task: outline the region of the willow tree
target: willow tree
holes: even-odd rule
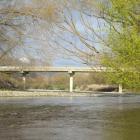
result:
[[[110,81],[114,83],[122,83],[125,87],[133,89],[140,89],[140,12],[139,10],[140,6],[140,2],[137,0],[110,0],[110,2],[108,6],[104,6],[104,11],[107,15],[107,21],[110,22],[111,27],[110,30],[108,37],[109,47],[104,53],[102,62],[105,66],[114,68],[116,71],[115,73],[111,73],[107,75],[109,80]]]

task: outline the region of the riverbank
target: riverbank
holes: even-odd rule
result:
[[[93,97],[96,96],[94,97],[99,96],[117,96],[130,95],[130,93],[123,93],[121,94],[117,92],[72,92],[72,93],[64,91],[0,91],[0,97],[43,97],[43,96],[45,97],[49,96],[56,97],[83,97],[90,96],[88,97],[93,96]]]

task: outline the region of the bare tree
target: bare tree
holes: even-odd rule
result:
[[[104,50],[110,50],[110,45],[108,39],[108,34],[113,30],[118,34],[120,34],[119,27],[120,24],[130,24],[130,20],[120,20],[120,18],[115,17],[115,14],[110,15],[110,13],[107,9],[110,5],[111,1],[107,0],[99,0],[101,1],[93,0],[77,0],[73,1],[67,1],[65,4],[64,16],[64,20],[63,23],[58,25],[58,29],[54,31],[55,37],[56,37],[54,41],[56,46],[61,46],[60,48],[67,52],[69,56],[75,56],[80,59],[85,63],[89,65],[100,65],[100,58]]]
[[[0,3],[0,61],[5,56],[10,53],[15,56],[18,51],[16,50],[19,49],[23,49],[23,51],[27,51],[28,53],[28,50],[24,50],[25,44],[25,40],[29,39],[30,40],[38,40],[38,42],[44,37],[48,38],[47,42],[49,39],[49,34],[51,30],[51,28],[53,28],[54,23],[58,23],[60,19],[61,4],[60,7],[58,1],[46,0],[39,0],[41,1],[35,0],[28,1],[22,0],[10,0],[12,1],[6,0],[1,0]],[[39,53],[44,52],[48,51],[47,50],[48,44],[46,43],[47,44],[45,48],[37,48],[36,54],[38,51]],[[31,57],[31,55],[28,56]],[[26,52],[25,53],[28,55]],[[42,54],[43,57],[43,53]]]

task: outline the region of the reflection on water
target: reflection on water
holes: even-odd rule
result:
[[[140,96],[129,96],[127,97],[92,97],[62,98],[55,98],[51,97],[47,98],[0,98],[0,140],[139,140],[140,136]]]

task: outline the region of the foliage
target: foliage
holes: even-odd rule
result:
[[[106,17],[105,17],[110,23],[110,29],[108,39],[109,44],[109,48],[104,52],[103,61],[102,61],[105,66],[114,68],[117,71],[114,73],[109,73],[107,74],[108,78],[109,81],[117,83],[122,83],[125,87],[139,89],[140,87],[140,27],[139,29],[140,23],[140,14],[139,7],[140,2],[137,0],[110,0],[110,5],[108,8],[104,6],[104,13],[106,13]]]

